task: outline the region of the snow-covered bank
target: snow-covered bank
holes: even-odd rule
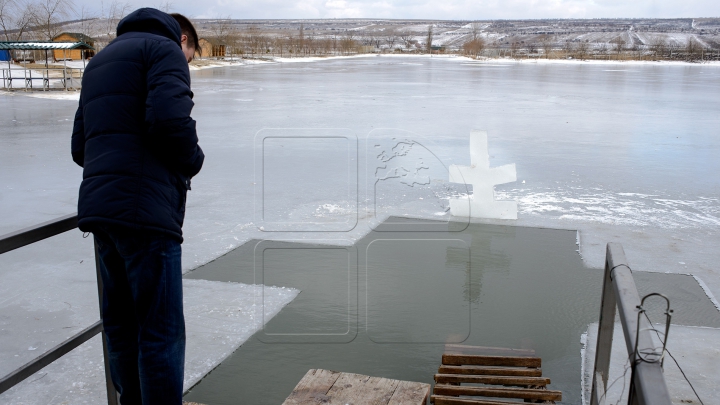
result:
[[[720,339],[720,329],[675,325],[671,325],[667,348],[683,370],[682,371],[671,357],[666,355],[664,362],[664,375],[672,403],[676,405],[696,403],[700,402],[685,378],[689,380],[703,403],[710,404],[720,400],[720,389],[717,384],[717,379],[719,368],[717,364],[717,343]],[[627,351],[621,325],[616,323],[614,327],[606,401],[615,404],[627,403],[631,374]],[[591,323],[582,338],[583,370],[581,384],[583,396],[583,405],[589,404],[592,382],[592,373],[594,365],[597,342],[598,323]],[[664,324],[654,325],[660,332],[664,332]]]
[[[201,280],[183,280],[183,289],[187,339],[184,387],[187,391],[261,328],[263,318],[266,323],[298,295],[298,290],[285,288]],[[95,337],[0,396],[0,402],[10,405],[55,403],[94,404],[104,403],[106,397],[105,384],[105,375],[101,342],[99,337]],[[18,342],[11,333],[2,333],[0,337],[0,345],[4,351],[10,348],[31,353],[35,355],[42,353],[44,348],[34,347],[32,338]],[[97,308],[81,308],[81,312],[92,312]],[[4,365],[0,373],[4,374],[10,371]],[[93,314],[75,314],[90,318]]]
[[[260,59],[245,58],[234,60],[220,60],[204,59],[197,62],[203,65],[191,65],[191,70],[200,70],[209,68],[276,63],[302,63],[319,62],[333,60],[348,60],[362,58],[410,58],[444,60],[450,60],[470,63],[485,64],[499,63],[506,64],[528,64],[553,65],[574,64],[597,65],[678,66],[703,66],[720,67],[720,61],[691,62],[679,61],[622,60],[577,59],[543,58],[514,58],[506,57],[488,58],[484,57],[477,59],[461,55],[451,54],[442,54],[436,55],[420,54],[377,53],[379,54],[365,54],[321,56],[281,57],[273,56]]]

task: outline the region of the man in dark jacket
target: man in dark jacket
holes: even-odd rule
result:
[[[78,203],[79,229],[93,233],[97,244],[101,275],[104,283],[102,309],[109,354],[111,375],[123,405],[142,404],[181,404],[184,372],[185,330],[182,306],[181,257],[182,229],[187,191],[190,187],[190,179],[200,171],[205,156],[198,145],[194,120],[190,116],[193,105],[188,65],[198,44],[197,35],[191,23],[182,15],[170,15],[154,9],[142,8],[125,17],[117,26],[117,38],[91,60],[86,69],[72,136],[72,155],[75,162],[84,168]]]

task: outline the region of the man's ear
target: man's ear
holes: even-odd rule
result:
[[[181,37],[181,44],[184,43],[186,43],[188,39],[187,35],[182,34]]]

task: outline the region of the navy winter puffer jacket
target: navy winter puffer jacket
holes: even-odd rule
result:
[[[79,106],[75,118],[72,139],[72,159],[84,169],[78,204],[79,229],[90,232],[100,224],[139,230],[150,230],[165,233],[181,241],[186,195],[192,177],[200,171],[205,156],[198,145],[195,122],[190,116],[193,105],[188,65],[180,45],[181,27],[170,15],[154,9],[142,8],[125,17],[118,25],[117,38],[90,61],[84,74]]]

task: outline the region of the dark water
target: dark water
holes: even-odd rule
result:
[[[461,342],[472,345],[535,349],[543,361],[543,374],[552,380],[551,388],[563,390],[563,403],[580,404],[580,336],[598,316],[603,272],[585,268],[577,251],[575,231],[474,224],[453,224],[427,228],[428,232],[402,232],[402,220],[394,217],[392,226],[380,227],[350,247],[333,246],[327,240],[316,244],[254,240],[191,273],[186,277],[294,287],[302,290],[298,297],[186,395],[186,399],[207,404],[281,404],[310,367],[431,383],[440,361],[444,343]],[[674,324],[720,326],[720,317],[692,277],[674,274],[634,273],[641,294],[656,290],[670,295],[675,311]]]

